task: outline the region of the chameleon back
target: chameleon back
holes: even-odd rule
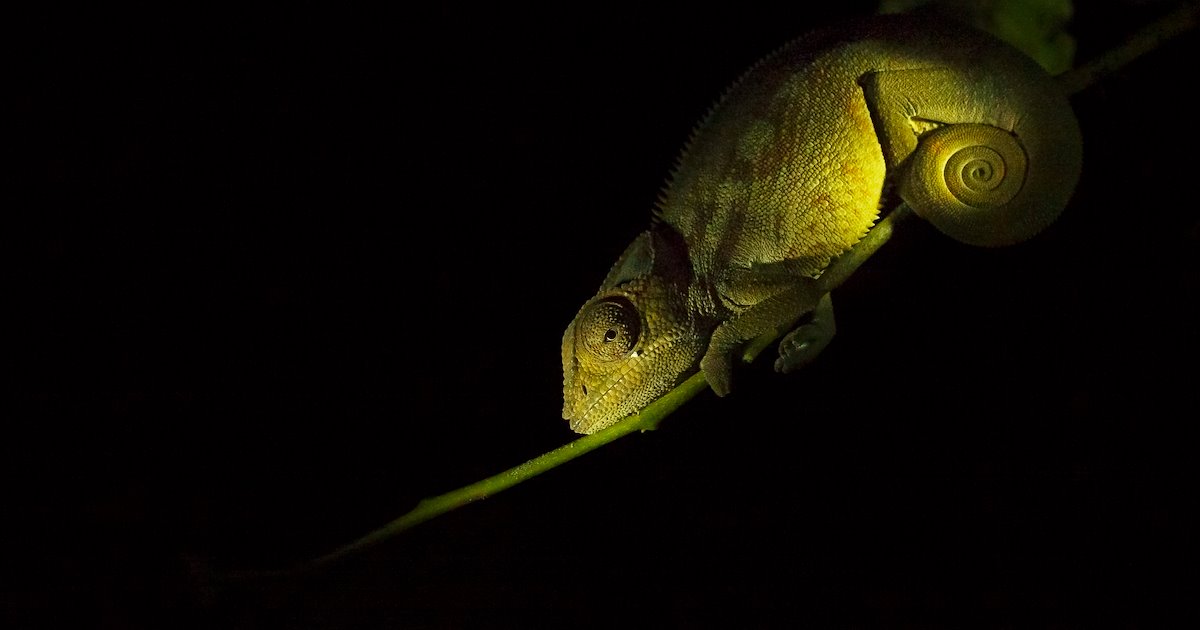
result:
[[[1053,210],[1004,234],[976,236],[973,240],[997,240],[978,244],[1005,244],[1028,238],[1051,222],[1064,205],[1079,171],[1080,142],[1077,126],[1065,98],[1055,84],[1031,59],[985,34],[954,25],[890,16],[873,19],[849,28],[831,28],[794,41],[754,66],[735,84],[693,134],[670,181],[658,215],[684,235],[695,269],[702,273],[787,260],[799,260],[805,273],[818,274],[831,259],[856,243],[878,218],[890,174],[903,168],[904,155],[891,155],[899,144],[915,145],[921,135],[941,125],[970,122],[994,126],[1017,134],[1034,160],[1054,151],[1057,167],[1039,170],[1045,177],[1069,180],[1072,185],[1052,201]],[[893,103],[881,104],[901,111],[873,111],[870,76],[939,69],[944,89],[916,84]],[[888,133],[910,137],[888,139]]]

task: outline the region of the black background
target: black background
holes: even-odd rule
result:
[[[923,224],[911,225],[836,295],[840,334],[816,365],[800,375],[776,376],[765,361],[737,372],[733,396],[700,395],[653,433],[629,437],[504,494],[438,519],[313,578],[247,590],[202,588],[198,571],[287,565],[351,540],[434,495],[512,466],[572,439],[561,415],[560,334],[626,244],[647,225],[651,203],[691,126],[742,69],[786,40],[828,20],[869,13],[873,2],[828,8],[742,9],[715,14],[611,7],[365,12],[304,7],[256,14],[212,11],[43,16],[30,22],[14,80],[16,201],[8,207],[18,244],[8,286],[14,397],[3,440],[6,521],[3,623],[7,627],[416,627],[596,625],[894,627],[1160,626],[1194,590],[1193,539],[1180,520],[1195,503],[1187,438],[1197,409],[1198,271],[1194,106],[1184,92],[1198,49],[1195,33],[1168,44],[1073,99],[1085,138],[1084,177],[1062,219],[1034,241],[983,251],[951,242]],[[1086,61],[1165,10],[1162,2],[1080,6],[1073,30]]]

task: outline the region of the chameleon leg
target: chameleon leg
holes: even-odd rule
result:
[[[819,298],[816,288],[817,282],[811,279],[797,279],[781,290],[719,325],[713,333],[707,350],[700,364],[701,369],[713,390],[720,396],[728,394],[731,388],[731,354],[748,341],[766,336],[772,339],[790,328],[802,316],[814,310]]]
[[[765,339],[772,339],[793,327],[802,316],[812,313],[814,317],[787,336],[780,348],[781,356],[775,368],[785,372],[799,368],[812,361],[829,342],[835,330],[829,293],[843,282],[891,237],[896,224],[911,216],[913,211],[905,204],[901,204],[879,222],[856,244],[832,262],[817,279],[789,277],[784,281],[786,269],[751,271],[763,281],[755,284],[747,278],[739,279],[735,286],[755,285],[755,291],[772,293],[716,327],[700,366],[712,389],[721,397],[731,390],[731,354],[748,341],[755,340],[752,346]],[[746,358],[753,358],[757,351],[746,352]]]
[[[774,365],[777,371],[788,373],[804,367],[811,363],[831,341],[836,332],[836,326],[830,294],[826,293],[821,297],[808,322],[802,324],[786,335],[779,344],[779,356]]]

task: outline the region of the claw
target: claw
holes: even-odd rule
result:
[[[813,362],[830,341],[832,336],[826,327],[816,323],[810,323],[798,327],[784,337],[779,346],[780,357],[773,363],[776,370],[783,373],[788,373],[804,367]]]

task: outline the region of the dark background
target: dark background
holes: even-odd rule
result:
[[[786,625],[834,627],[1162,626],[1194,590],[1194,538],[1180,521],[1195,504],[1188,439],[1196,411],[1200,264],[1193,103],[1185,94],[1198,53],[1195,33],[1168,44],[1073,99],[1085,138],[1084,178],[1061,220],[1030,243],[992,251],[959,246],[922,224],[911,225],[836,295],[840,334],[818,363],[800,375],[777,377],[765,361],[737,372],[733,396],[700,395],[653,433],[629,437],[494,498],[440,518],[313,578],[247,590],[202,588],[204,569],[287,566],[359,536],[432,496],[504,469],[573,439],[561,415],[560,334],[626,244],[648,224],[650,206],[682,142],[715,97],[753,61],[812,26],[872,11],[872,1],[821,10],[632,11],[610,7],[328,13],[311,5],[272,13],[49,14],[30,21],[13,82],[16,200],[8,208],[17,244],[8,284],[13,395],[3,440],[5,536],[1,617],[4,627],[402,627],[634,625]],[[1073,29],[1085,61],[1166,10],[1163,2],[1079,6]]]

